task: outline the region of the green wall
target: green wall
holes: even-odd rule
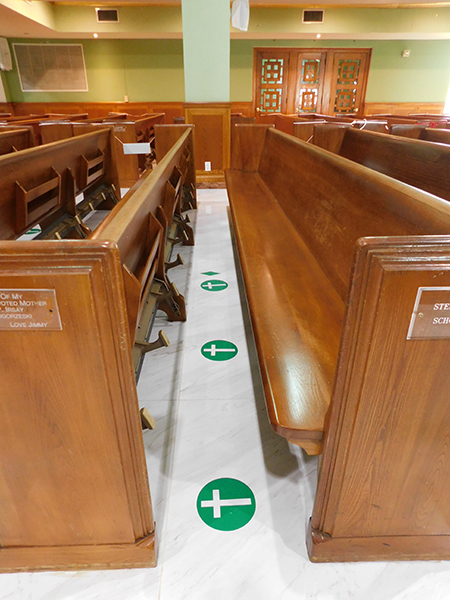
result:
[[[450,40],[403,41],[333,40],[231,40],[231,65],[230,80],[232,101],[252,101],[252,87],[253,47],[276,46],[307,47],[372,47],[373,51],[366,100],[370,102],[445,102],[450,80]],[[83,44],[88,78],[89,91],[82,93],[22,93],[17,72],[2,73],[8,100],[16,102],[27,101],[123,101],[125,94],[132,101],[184,101],[183,40],[167,40],[79,40]],[[411,54],[409,58],[401,58],[401,51],[410,48]],[[51,40],[62,42],[66,40]]]
[[[3,74],[8,100],[14,102],[62,102],[69,101],[80,102],[123,101],[126,94],[130,101],[184,101],[183,53],[182,40],[26,40],[10,39],[9,42],[64,43],[81,43],[83,47],[88,81],[89,92],[68,93],[64,92],[22,92],[14,58],[14,70]]]
[[[231,40],[231,101],[252,101],[252,91],[253,47],[361,47],[373,49],[366,98],[366,102],[445,102],[450,82],[450,40],[402,41],[333,40]],[[411,53],[409,58],[402,58],[401,54],[404,49],[410,49]]]

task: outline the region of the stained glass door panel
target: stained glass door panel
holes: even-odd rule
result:
[[[289,68],[289,52],[271,52],[262,52],[257,54],[256,95],[255,99],[256,111],[259,115],[269,115],[273,113],[286,113],[287,89],[287,84]]]
[[[256,118],[267,117],[261,121],[271,121],[270,116],[276,113],[291,114],[310,114],[315,113],[356,115],[363,112],[371,54],[371,49],[367,48],[255,48],[253,78],[253,104]]]
[[[322,106],[323,84],[325,72],[326,60],[326,53],[314,53],[298,50],[297,66],[296,113],[311,113],[320,112]]]
[[[357,114],[362,111],[368,74],[368,65],[370,56],[367,51],[334,51],[332,82],[332,86],[330,96],[330,114]]]

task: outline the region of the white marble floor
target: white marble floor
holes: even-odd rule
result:
[[[158,313],[154,331],[163,327],[171,341],[171,346],[146,357],[138,386],[140,404],[147,407],[156,419],[156,431],[143,433],[159,541],[159,559],[157,569],[0,575],[0,600],[276,600],[450,600],[450,562],[367,563],[315,565],[308,561],[305,544],[305,533],[312,506],[316,482],[317,461],[272,432],[267,421],[249,322],[232,246],[225,190],[199,190],[199,210],[190,214],[196,233],[196,247],[179,249],[187,264],[171,271],[171,276],[187,299],[188,323],[167,323],[164,315]],[[235,478],[250,486],[256,498],[256,512],[248,524],[236,531],[221,531],[211,528],[202,521],[197,511],[197,496],[206,483],[219,478]],[[224,340],[235,343],[239,352],[230,360],[217,362],[206,359],[201,352],[202,345],[213,340]],[[225,281],[229,286],[217,293],[203,289],[200,284],[211,279]]]

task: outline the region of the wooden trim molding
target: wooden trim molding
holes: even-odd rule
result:
[[[400,115],[419,114],[443,114],[444,107],[444,103],[405,102],[394,103],[372,102],[365,102],[365,115],[382,114]]]

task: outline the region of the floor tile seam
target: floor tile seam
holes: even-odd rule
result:
[[[243,402],[247,403],[252,402],[254,405],[256,402],[254,397],[249,397],[241,398],[231,397],[211,399],[210,396],[206,398],[180,398],[177,402],[203,402],[207,401],[212,403],[227,402],[232,403]]]
[[[177,400],[176,415],[173,433],[173,443],[171,453],[170,463],[169,484],[167,494],[167,506],[161,533],[161,544],[160,551],[158,554],[157,560],[161,567],[158,598],[159,600],[161,596],[162,583],[164,568],[164,559],[167,542],[167,534],[169,527],[169,523],[170,507],[173,479],[174,465],[176,453],[179,410],[180,407],[179,400]]]

